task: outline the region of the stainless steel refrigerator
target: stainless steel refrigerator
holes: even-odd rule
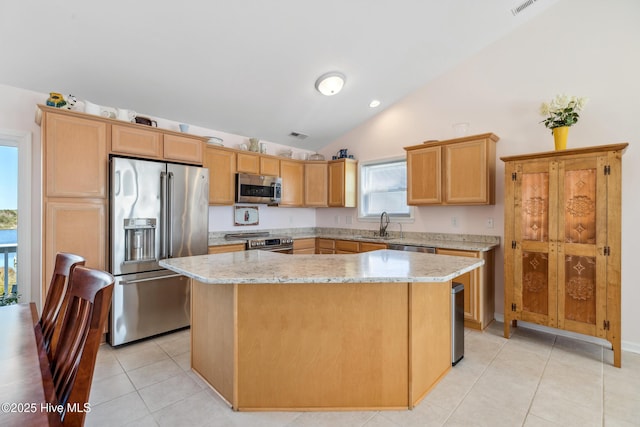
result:
[[[113,296],[109,335],[110,345],[115,346],[188,326],[190,322],[190,286],[187,278],[160,267],[158,263],[160,259],[207,254],[208,239],[208,169],[194,166],[117,157],[112,157],[110,172],[110,224],[111,272],[116,278]]]

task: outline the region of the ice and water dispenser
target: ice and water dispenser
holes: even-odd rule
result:
[[[136,262],[156,260],[155,254],[156,218],[128,218],[124,220],[125,240],[125,255],[124,262]]]

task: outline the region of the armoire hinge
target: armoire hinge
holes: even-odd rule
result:
[[[609,246],[605,246],[603,252],[604,255],[606,256],[610,256],[610,248]]]
[[[604,175],[610,175],[611,171],[610,165],[605,165],[604,168]]]
[[[516,304],[514,303],[512,303],[511,308],[512,312],[516,312]]]
[[[609,330],[610,328],[610,324],[608,320],[604,320],[603,323],[603,329],[605,330]]]
[[[513,172],[511,176],[512,177],[512,181],[516,181],[517,179],[517,173],[515,172]]]
[[[512,249],[516,249],[517,245],[516,241],[512,241],[511,245]]]

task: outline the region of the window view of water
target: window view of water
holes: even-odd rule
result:
[[[9,271],[16,269],[16,255],[15,248],[17,244],[17,229],[0,229],[0,270],[2,270],[2,276],[3,280],[0,281],[0,293],[5,293],[4,284],[4,275],[5,261]],[[14,280],[11,274],[9,274],[9,285],[13,284]],[[8,289],[10,292],[11,288]]]

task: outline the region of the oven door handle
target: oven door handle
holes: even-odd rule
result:
[[[130,280],[123,280],[119,281],[119,284],[124,285],[126,285],[140,283],[144,282],[161,280],[165,279],[174,278],[182,276],[181,274],[170,274],[172,275],[157,276],[146,278]]]

